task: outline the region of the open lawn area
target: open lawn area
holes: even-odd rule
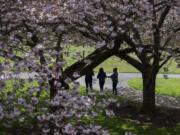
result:
[[[131,73],[135,73],[140,71],[137,70],[125,61],[124,61],[120,59],[115,56],[112,56],[94,69],[95,72],[98,72],[99,68],[102,67],[104,68],[105,72],[109,72],[108,73],[112,72],[113,68],[117,67],[118,68],[118,72]],[[81,46],[73,46],[73,45],[66,49],[66,51],[70,53],[69,54],[68,56],[65,56],[65,59],[67,63],[66,66],[69,66],[77,61],[76,53],[78,52],[79,54],[79,51],[82,56],[83,52],[84,49],[85,53],[85,57],[86,56],[95,50],[94,49],[93,47],[84,47],[84,48]],[[173,61],[171,61],[167,63],[169,71],[168,72],[168,73],[172,73],[175,74],[180,73],[180,68],[177,68],[177,64]],[[160,71],[160,73],[162,73],[164,72],[162,68]]]
[[[110,135],[125,135],[125,132],[130,132],[134,134],[141,135],[178,135],[180,132],[180,125],[178,125],[175,127],[158,127],[147,124],[140,124],[135,121],[128,119],[123,118],[115,116],[113,117],[109,117],[102,115],[96,117],[91,119],[92,118],[86,118],[82,119],[82,122],[87,123],[96,124],[96,125],[98,124],[107,129],[110,133]]]
[[[158,78],[156,82],[156,93],[158,94],[172,96],[176,97],[180,97],[180,79],[170,79]],[[141,78],[135,78],[128,81],[129,86],[137,90],[141,90],[143,89],[142,80]]]

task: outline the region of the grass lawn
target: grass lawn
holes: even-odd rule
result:
[[[98,116],[94,117],[84,117],[79,120],[80,123],[85,124],[101,125],[102,127],[110,132],[110,135],[124,135],[126,131],[127,132],[135,133],[138,135],[178,135],[180,132],[180,126],[179,124],[174,127],[163,127],[159,128],[155,126],[151,125],[147,123],[141,124],[136,121],[130,119],[126,119],[122,117],[116,116],[108,117],[102,112],[103,113],[98,113]],[[97,91],[96,96],[98,102],[109,98],[116,99],[121,103],[122,102],[129,102],[127,101],[121,97],[112,95],[111,93],[107,93],[104,95],[99,94]],[[17,91],[19,95],[21,94],[27,96],[26,93],[29,86],[32,85],[35,87],[39,85],[37,83],[36,81],[29,83],[29,81],[27,80],[21,84],[24,84],[24,88],[20,90],[20,89]],[[6,81],[7,86],[6,84],[5,90],[11,92],[13,91],[12,85],[12,81]],[[85,87],[81,87],[80,89],[80,93],[81,95],[85,95],[86,94]],[[3,128],[3,127],[0,126],[0,134],[4,135],[6,134]],[[47,94],[46,92],[45,96]]]
[[[170,79],[158,78],[156,82],[156,93],[158,94],[172,96],[176,97],[180,97],[180,79]],[[138,90],[142,90],[143,89],[142,80],[141,78],[133,78],[135,79],[130,79],[128,82],[129,86],[133,88]]]
[[[112,117],[108,117],[103,115],[100,115],[94,118],[86,118],[82,119],[82,122],[86,124],[86,123],[90,123],[94,125],[98,125],[98,124],[102,126],[103,128],[107,129],[110,133],[110,135],[125,135],[125,132],[129,132],[134,133],[138,135],[178,135],[180,132],[180,125],[178,125],[175,127],[168,127],[170,128],[164,127],[160,128],[147,124],[139,124],[134,121],[127,119],[121,118],[116,116]]]
[[[115,56],[112,56],[94,69],[95,72],[98,72],[99,68],[102,67],[104,68],[105,72],[112,72],[113,68],[117,67],[118,68],[118,72],[120,72],[135,73],[140,72],[137,70],[125,61],[124,61],[120,59]],[[77,57],[75,57],[75,55],[78,51],[82,55],[84,49],[85,51],[85,56],[86,56],[95,50],[94,49],[93,47],[84,47],[84,48],[81,46],[70,46],[70,47],[65,49],[65,51],[68,51],[70,53],[68,57],[66,56],[65,55],[65,59],[67,63],[66,66],[69,66],[77,61]],[[168,64],[169,72],[167,73],[171,73],[175,74],[180,73],[180,68],[175,67],[178,65],[173,61],[169,63],[166,64]],[[160,70],[161,73],[163,73],[163,70]]]
[[[118,116],[107,117],[104,113],[102,113],[98,115],[98,116],[90,118],[89,117],[85,117],[82,119],[80,121],[85,124],[101,125],[103,128],[107,129],[110,133],[110,135],[123,135],[126,133],[124,132],[129,132],[134,133],[138,135],[178,135],[180,132],[180,124],[179,124],[174,127],[157,127],[147,123],[141,124],[143,123],[137,123],[139,122],[130,119],[126,119]],[[97,91],[97,100],[99,101],[103,99],[114,98],[118,100],[120,102],[129,102],[127,101],[121,97],[112,95],[111,93],[106,93],[106,95],[99,95]],[[81,87],[80,92],[81,94],[85,94],[85,88],[83,87]]]

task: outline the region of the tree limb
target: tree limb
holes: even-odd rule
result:
[[[62,72],[62,76],[59,79],[59,81],[62,81],[66,79],[66,78],[70,78],[71,80],[75,80],[84,75],[89,71],[94,69],[97,66],[107,59],[115,54],[118,50],[118,47],[119,49],[121,42],[122,44],[122,40],[120,37],[119,39],[115,41],[115,45],[113,49],[109,49],[105,46],[98,49],[97,49],[89,55],[82,60],[75,63],[69,67],[65,69],[63,73]],[[79,73],[79,77],[74,77],[73,74],[74,73],[76,72]],[[84,62],[87,60],[91,62],[88,63]]]
[[[168,14],[171,8],[171,6],[167,6],[164,10],[160,17],[158,24],[158,27],[161,28],[162,27],[166,17]]]
[[[170,54],[164,61],[160,64],[159,69],[163,67],[172,57]]]
[[[130,64],[134,67],[141,72],[143,71],[143,68],[142,63],[141,63],[135,59],[129,56],[128,53],[133,52],[133,49],[124,49],[126,50],[119,51],[114,55],[124,60]]]

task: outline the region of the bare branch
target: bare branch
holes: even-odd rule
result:
[[[174,32],[175,33],[180,31],[180,27],[179,27],[175,29]]]
[[[143,44],[140,34],[137,28],[133,27],[133,29],[132,29],[136,37],[134,37],[138,39],[140,44]]]
[[[172,57],[170,54],[160,65],[159,68],[162,68]]]
[[[129,56],[128,53],[134,52],[133,51],[133,49],[124,49],[126,50],[121,50],[116,53],[115,56],[116,56],[126,61],[137,69],[142,72],[143,70],[143,68],[142,63],[141,63],[137,60]]]
[[[162,27],[166,17],[167,17],[168,14],[171,8],[172,7],[168,5],[164,10],[160,17],[158,24],[158,27],[161,28]]]

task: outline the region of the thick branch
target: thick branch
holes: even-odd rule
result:
[[[31,27],[27,25],[25,21],[23,21],[23,25],[24,25],[27,31],[33,33],[32,38],[31,36],[31,41],[32,39],[33,43],[27,42],[27,45],[31,47],[32,48],[36,46],[39,41],[39,37],[38,39],[37,34],[35,34],[34,30],[35,32],[35,30],[31,28],[29,28]]]
[[[139,47],[143,47],[144,49],[144,46],[142,45],[136,45],[133,41],[129,36],[124,34],[123,37],[125,42],[131,47],[132,47],[133,50],[134,48],[134,52],[135,52],[137,56],[141,61],[142,62],[146,64],[149,64],[147,62],[147,58],[144,51],[140,52],[142,53],[137,52],[136,48]]]
[[[116,56],[124,60],[134,67],[141,72],[143,71],[143,67],[141,63],[135,59],[129,56],[128,53],[133,52],[133,50],[131,49],[124,49],[126,50],[119,51],[115,54]]]
[[[106,46],[95,50],[94,52],[89,55],[84,59],[75,63],[66,69],[65,70],[59,80],[59,81],[63,81],[64,79],[69,78],[72,80],[75,80],[84,75],[89,71],[93,69],[107,59],[112,56],[117,52],[119,47],[122,42],[122,40],[120,39],[115,41],[115,47],[112,49],[108,49]],[[76,72],[80,73],[79,74],[79,77],[75,77],[72,75]],[[85,62],[86,60],[90,62],[89,63]]]
[[[180,32],[180,27],[178,28],[176,28],[173,32],[175,33],[171,35],[164,41],[166,42],[162,45],[163,51],[166,47],[167,45],[168,47],[168,44],[172,39],[174,36],[174,34],[178,32],[179,30]]]
[[[140,34],[137,28],[136,29],[134,26],[133,31],[135,35],[136,39],[138,39],[140,44],[143,44],[142,40],[140,36]]]
[[[159,69],[163,67],[172,57],[171,55],[169,56],[160,64]]]
[[[130,46],[135,49],[137,46],[128,35],[124,34],[123,37],[124,41]]]
[[[166,17],[168,14],[171,8],[171,6],[167,6],[164,10],[163,13],[162,13],[158,23],[158,27],[161,28],[162,27]]]
[[[62,36],[63,36],[61,33],[59,36],[58,34],[58,39],[57,44],[55,48],[56,51],[59,52],[62,50],[61,44],[62,40]],[[60,60],[60,56],[63,60],[63,55],[61,54],[59,55],[57,55],[56,58],[56,63]]]
[[[177,27],[174,31],[174,33],[179,32],[180,31],[180,27]]]

